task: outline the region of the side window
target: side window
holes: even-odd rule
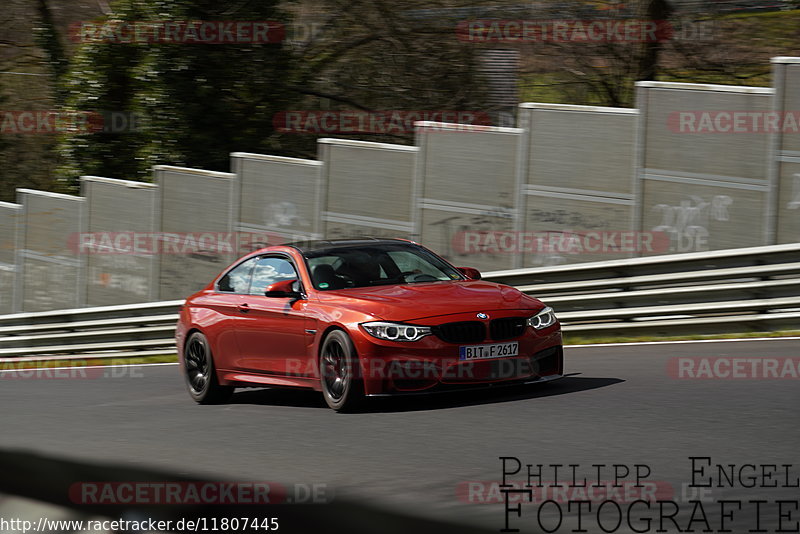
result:
[[[255,267],[253,274],[249,293],[253,295],[263,295],[267,287],[272,284],[283,280],[299,278],[292,263],[287,259],[280,257],[264,257],[259,259]]]
[[[241,294],[246,294],[250,285],[251,277],[253,269],[259,258],[252,258],[235,267],[223,276],[218,283],[218,291]]]

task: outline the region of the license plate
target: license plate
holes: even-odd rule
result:
[[[465,360],[487,359],[518,356],[518,342],[507,342],[505,343],[487,344],[479,345],[463,346],[459,347],[459,360]]]

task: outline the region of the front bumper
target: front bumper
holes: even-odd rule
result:
[[[563,378],[563,352],[561,347],[556,347],[558,356],[558,363],[560,370],[556,372],[546,369],[520,376],[514,376],[492,380],[478,380],[458,382],[434,381],[427,385],[421,382],[416,387],[411,383],[399,381],[394,381],[390,386],[390,391],[381,393],[366,393],[370,397],[381,397],[432,394],[462,391],[469,391],[502,387],[524,385],[554,381]]]
[[[352,337],[359,357],[359,374],[364,386],[365,394],[372,396],[390,394],[420,393],[485,386],[494,384],[535,382],[560,378],[564,372],[563,352],[560,325],[556,324],[541,331],[536,331],[529,327],[522,336],[512,339],[498,341],[487,339],[483,343],[514,341],[519,343],[518,356],[463,361],[459,359],[459,348],[462,344],[444,342],[434,336],[428,336],[419,341],[407,343],[382,341],[365,334]]]

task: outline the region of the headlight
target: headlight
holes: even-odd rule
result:
[[[549,307],[546,307],[536,315],[527,319],[527,324],[537,330],[541,330],[554,324],[557,320],[553,309]]]
[[[382,322],[371,322],[360,324],[372,336],[383,340],[409,342],[416,341],[432,333],[430,327],[424,326],[407,325],[402,323]]]

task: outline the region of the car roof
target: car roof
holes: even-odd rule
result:
[[[346,248],[370,245],[396,245],[400,244],[413,245],[416,243],[403,239],[385,238],[359,238],[355,239],[312,240],[292,242],[279,245],[281,246],[291,247],[296,249],[304,255],[330,250],[342,248]]]

